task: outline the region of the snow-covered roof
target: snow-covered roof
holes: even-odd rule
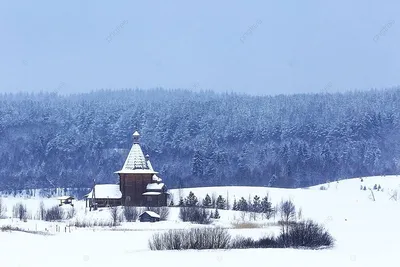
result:
[[[146,190],[162,190],[165,185],[164,183],[150,183],[146,186]]]
[[[116,172],[117,173],[155,173],[149,160],[148,157],[145,157],[143,152],[139,143],[139,139],[140,135],[136,130],[133,136],[134,141],[131,149],[121,170]]]
[[[141,195],[145,196],[157,196],[161,194],[161,192],[146,192]]]
[[[95,198],[99,199],[102,198],[107,199],[105,198],[116,199],[120,199],[122,196],[119,185],[117,184],[99,184],[95,185]],[[91,199],[93,195],[93,190],[88,194],[87,193],[86,197]]]
[[[69,196],[62,196],[57,198],[59,200],[75,199],[73,198],[75,197]]]
[[[147,165],[150,170],[154,170],[153,169],[152,165],[149,159],[149,155],[147,153],[146,157],[146,161]]]
[[[142,213],[139,217],[140,217],[144,214],[146,213],[150,216],[156,218],[161,218],[159,217],[161,216],[156,213],[152,211],[146,211]]]
[[[152,176],[152,180],[156,182],[160,182],[163,180],[160,178],[155,174]]]

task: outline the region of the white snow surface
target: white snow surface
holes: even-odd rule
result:
[[[304,218],[311,218],[325,225],[336,240],[335,248],[325,250],[269,249],[182,251],[150,251],[147,244],[153,234],[171,229],[183,229],[191,227],[208,227],[181,222],[178,217],[179,208],[171,208],[168,221],[154,223],[124,222],[119,227],[65,228],[69,222],[46,222],[30,219],[26,222],[9,218],[0,220],[0,225],[10,225],[29,230],[47,231],[53,235],[41,235],[19,232],[0,232],[0,265],[8,267],[25,266],[29,267],[68,266],[91,266],[96,267],[127,266],[145,264],[151,259],[151,265],[174,266],[188,265],[193,266],[245,266],[253,264],[277,267],[290,267],[294,266],[307,267],[344,267],[349,266],[369,267],[397,265],[400,235],[398,228],[400,221],[400,199],[396,201],[397,193],[400,189],[400,176],[375,177],[357,178],[328,183],[304,189],[283,189],[260,187],[212,187],[171,190],[176,204],[180,196],[186,197],[192,190],[200,201],[207,193],[216,198],[220,194],[232,204],[234,198],[252,198],[256,195],[263,197],[268,193],[274,205],[284,199],[292,199],[298,208],[302,208]],[[217,220],[212,224],[228,228],[232,236],[242,235],[256,238],[279,232],[279,227],[275,225],[277,219],[252,221],[261,228],[235,229],[234,224],[250,219],[241,212],[220,210],[221,219]],[[13,205],[21,201],[26,207],[34,217],[42,200],[47,208],[59,203],[56,198],[32,199],[6,197],[1,200],[7,207],[6,217],[11,217]],[[69,221],[107,221],[111,219],[109,210],[105,208],[90,212],[85,209],[83,201],[76,201],[77,216]],[[375,184],[381,185],[383,191],[372,190],[375,201],[369,188],[373,189]],[[70,210],[71,206],[62,206],[66,211]],[[360,190],[361,185],[368,190]],[[323,185],[327,190],[319,190]],[[62,232],[56,232],[57,227]]]

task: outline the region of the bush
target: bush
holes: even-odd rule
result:
[[[137,207],[129,206],[125,206],[123,209],[123,213],[126,221],[129,222],[133,222],[137,220],[141,212],[140,211]]]
[[[314,249],[326,247],[332,247],[334,244],[334,240],[332,236],[324,228],[324,227],[310,220],[296,223],[291,223],[288,232],[283,232],[277,237],[271,236],[262,238],[258,240],[255,240],[251,238],[239,237],[232,240],[231,244],[231,248],[237,249],[252,248],[283,248],[287,247],[300,248],[298,247]]]
[[[186,222],[190,222],[202,224],[209,224],[211,221],[211,215],[209,211],[204,208],[200,207],[180,207],[180,209],[179,216],[182,221]]]
[[[111,221],[96,221],[80,220],[76,220],[74,221],[69,223],[69,226],[74,226],[79,228],[96,227],[96,226],[103,227],[111,227],[113,226],[113,222]]]
[[[222,228],[198,228],[200,229],[178,230],[170,230],[164,233],[158,233],[153,235],[149,242],[149,246],[151,250],[172,250],[195,249],[199,250],[204,249],[226,249],[230,247],[230,243],[231,237],[227,230]]]
[[[310,248],[329,247],[333,246],[334,242],[333,237],[329,233],[323,226],[310,220],[294,223],[289,229],[287,233],[283,234],[278,238],[278,242],[282,243],[286,247],[305,247]]]
[[[272,237],[264,237],[258,240],[255,240],[251,238],[240,237],[236,237],[236,238],[232,240],[231,245],[230,247],[234,249],[258,248],[276,248],[280,247],[275,237],[271,236]]]
[[[151,211],[152,211],[158,214],[159,216],[160,214],[160,220],[164,221],[168,219],[169,213],[170,211],[168,207],[149,207],[148,210]]]
[[[64,213],[62,209],[62,208],[57,205],[58,206],[54,206],[49,209],[45,210],[44,219],[46,221],[60,221],[64,219]]]
[[[76,209],[73,207],[71,207],[67,212],[66,218],[69,219],[71,219],[75,217],[76,213]]]
[[[110,207],[109,210],[112,222],[113,227],[114,226],[116,226],[120,225],[120,212],[118,207],[116,206],[112,207]]]

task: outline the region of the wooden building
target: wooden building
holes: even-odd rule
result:
[[[59,197],[58,199],[60,202],[59,206],[66,205],[71,205],[73,208],[74,204],[73,205],[72,200],[76,199],[75,198],[71,196],[61,196],[63,197]]]
[[[99,184],[95,185],[90,193],[86,195],[86,206],[93,207],[117,206],[121,205],[128,206],[145,206],[149,207],[160,206],[167,206],[167,199],[169,194],[165,185],[157,175],[158,173],[154,171],[149,159],[149,155],[145,156],[139,143],[140,134],[136,131],[133,135],[133,144],[131,149],[121,170],[114,172],[119,175],[119,184]]]
[[[157,176],[158,172],[154,171],[149,159],[149,155],[145,156],[141,148],[139,141],[140,136],[137,130],[133,135],[133,144],[122,169],[116,172],[119,176],[120,183],[119,183],[122,196],[122,203],[126,206],[166,206],[168,194],[167,190],[161,179]]]
[[[139,221],[142,222],[155,222],[160,221],[160,216],[156,213],[152,211],[146,211],[139,215]]]
[[[118,184],[96,184],[92,190],[91,192],[84,196],[84,197],[86,201],[86,207],[100,207],[115,206],[119,206],[122,204],[121,199],[122,196]]]

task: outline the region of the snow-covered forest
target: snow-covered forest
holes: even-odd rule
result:
[[[279,187],[307,186],[343,178],[400,173],[400,88],[378,91],[287,95],[269,96],[252,96],[240,94],[218,94],[211,92],[193,92],[181,90],[104,90],[86,94],[64,96],[53,93],[0,95],[0,190],[31,188],[78,187],[90,187],[94,177],[98,183],[117,182],[117,175],[112,173],[120,169],[132,144],[132,133],[137,129],[141,135],[141,143],[145,153],[149,154],[154,167],[160,174],[169,187],[207,186],[216,185],[265,185]]]

